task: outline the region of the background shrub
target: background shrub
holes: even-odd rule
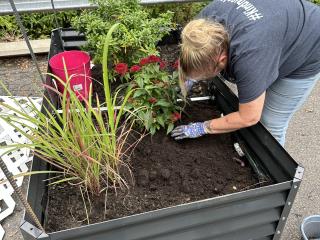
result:
[[[23,23],[26,28],[28,32],[28,36],[33,39],[49,38],[52,29],[56,28],[54,16],[56,16],[59,26],[64,27],[70,27],[72,18],[76,16],[80,16],[82,11],[68,10],[70,11],[66,11],[55,13],[30,13],[22,14]],[[173,12],[173,16],[172,21],[177,24],[184,25],[194,17],[204,6],[211,1],[204,1],[206,2],[190,3],[167,4],[155,5],[149,5],[143,7],[147,10],[151,17],[159,17],[160,14],[168,11],[168,10]],[[11,15],[10,16],[0,16],[0,40],[5,41],[11,41],[21,37],[20,29],[16,22],[15,17]],[[320,0],[313,0],[316,2]]]
[[[319,5],[320,5],[320,0],[311,0],[311,2],[315,3]]]
[[[26,13],[21,15],[23,23],[27,31],[28,35],[31,39],[38,39],[51,37],[50,36],[51,31],[56,28],[56,24],[55,19],[56,18],[59,27],[71,27],[71,19],[76,16],[80,15],[81,11],[62,11],[64,12],[52,13]],[[14,40],[21,37],[20,29],[16,22],[15,16],[0,16],[0,40]]]
[[[173,22],[183,26],[195,17],[210,1],[203,1],[205,2],[189,3],[175,3],[156,5],[146,6],[151,15],[151,16],[156,17],[161,13],[169,10],[173,12],[174,14],[173,18]]]
[[[125,62],[129,64],[137,63],[139,59],[147,55],[156,53],[156,43],[165,35],[169,33],[174,26],[172,22],[173,13],[169,11],[161,13],[157,17],[152,17],[146,9],[140,5],[138,0],[93,0],[92,2],[98,5],[98,9],[84,11],[79,17],[74,17],[72,25],[78,30],[86,35],[87,43],[84,49],[92,54],[96,63],[101,63],[102,57],[102,43],[108,31],[113,24],[120,23],[119,27],[114,34],[113,41],[110,46],[110,50],[112,63]]]

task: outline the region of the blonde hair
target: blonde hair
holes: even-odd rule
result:
[[[181,34],[181,48],[179,70],[179,77],[181,88],[185,93],[184,83],[188,75],[195,70],[202,70],[207,68],[210,66],[218,67],[218,61],[217,57],[222,54],[223,51],[228,49],[229,41],[229,37],[227,32],[224,26],[217,22],[211,21],[204,19],[198,19],[190,22],[185,26]]]

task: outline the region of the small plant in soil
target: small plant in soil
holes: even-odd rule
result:
[[[48,74],[64,85],[64,92],[61,93],[51,87],[46,86],[61,97],[61,115],[56,108],[47,100],[50,107],[43,106],[44,112],[39,111],[30,100],[30,109],[37,114],[37,118],[30,117],[18,102],[16,103],[21,109],[16,109],[2,102],[0,104],[16,114],[11,115],[0,115],[0,117],[31,142],[27,144],[22,144],[18,143],[10,146],[4,146],[10,151],[22,148],[31,148],[37,156],[51,164],[54,168],[62,173],[52,181],[52,184],[67,182],[80,186],[82,190],[88,191],[94,195],[98,195],[109,187],[118,188],[126,187],[127,183],[120,174],[123,168],[129,169],[126,161],[130,153],[136,142],[131,139],[128,143],[128,137],[132,129],[132,124],[127,121],[123,121],[123,115],[125,111],[125,105],[133,91],[128,91],[123,97],[123,101],[121,105],[116,107],[114,99],[111,95],[109,86],[107,65],[103,64],[103,72],[106,101],[108,108],[107,114],[101,111],[98,103],[98,108],[93,108],[91,99],[92,93],[90,88],[89,100],[84,100],[86,108],[71,89],[70,85],[70,81],[73,76],[68,76],[66,71],[66,82],[52,74]],[[106,38],[104,46],[104,62],[107,63],[108,49],[112,32],[118,25],[114,25],[110,30]],[[30,131],[24,132],[27,127]]]
[[[161,128],[166,128],[168,134],[174,127],[174,123],[181,118],[181,114],[182,108],[177,102],[178,95],[176,90],[178,83],[178,72],[174,71],[170,74],[166,71],[167,63],[157,56],[151,55],[140,60],[138,65],[134,65],[129,68],[126,63],[120,63],[116,65],[114,70],[121,78],[125,78],[128,82],[128,89],[134,91],[134,93],[128,100],[126,107],[133,111],[137,111],[136,118],[140,120],[140,127],[143,127],[153,135]]]

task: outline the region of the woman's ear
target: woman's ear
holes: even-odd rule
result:
[[[228,59],[227,51],[223,51],[221,55],[219,56],[218,61],[218,68],[223,69],[226,67]]]

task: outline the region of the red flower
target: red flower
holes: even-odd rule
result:
[[[139,63],[141,67],[142,66],[143,66],[149,63],[149,58],[142,58]]]
[[[138,65],[134,65],[130,68],[130,72],[132,73],[137,72],[141,70],[141,67]]]
[[[181,119],[181,114],[177,112],[175,112],[171,114],[171,120],[174,122],[179,121],[177,120]]]
[[[152,55],[151,55],[147,58],[149,59],[149,63],[161,62],[161,60],[158,56]]]
[[[114,69],[116,72],[122,76],[124,76],[128,71],[128,65],[125,63],[120,63],[116,64],[116,65]]]
[[[148,99],[148,102],[152,104],[156,103],[157,101],[157,99],[153,97],[152,97]]]
[[[174,115],[177,119],[177,120],[181,119],[181,114],[177,112],[172,113],[174,114]]]
[[[178,69],[180,64],[179,59],[177,59],[173,65],[173,67],[174,69]]]
[[[158,64],[160,64],[160,70],[161,70],[165,69],[166,65],[166,62],[164,61],[162,61]]]

